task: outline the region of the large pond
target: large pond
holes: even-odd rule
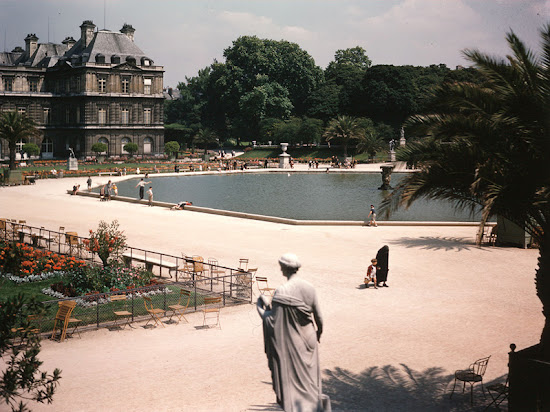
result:
[[[155,200],[176,203],[180,201],[191,201],[196,206],[304,220],[365,220],[372,204],[378,208],[385,192],[377,189],[381,184],[381,173],[337,173],[259,173],[199,175],[197,176],[183,175],[169,177],[153,177],[148,179],[153,187]],[[468,211],[455,209],[450,202],[419,200],[408,209],[395,212],[389,220],[408,221],[479,221],[479,214],[471,215]],[[138,198],[137,177],[118,183],[119,195]],[[397,184],[406,174],[393,173],[392,184]],[[378,219],[383,220],[379,213]]]

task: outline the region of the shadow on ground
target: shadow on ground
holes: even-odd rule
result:
[[[405,237],[391,241],[391,244],[401,246],[408,248],[418,248],[430,250],[444,250],[449,251],[454,250],[459,251],[464,250],[468,250],[473,247],[475,247],[475,243],[473,239],[468,238],[448,237],[441,237],[424,236],[412,238],[410,237]]]
[[[457,384],[453,398],[449,398],[454,380],[454,375],[445,373],[443,368],[435,367],[420,371],[415,371],[403,364],[398,367],[388,365],[380,367],[371,367],[358,374],[339,368],[324,371],[323,393],[331,397],[332,411],[405,411],[409,412],[462,411],[483,411],[492,399],[488,395],[485,399],[478,383],[474,387],[474,406],[470,406],[469,385],[466,386],[466,391],[462,394],[462,385]],[[506,379],[502,377],[494,381],[483,383],[486,385]]]

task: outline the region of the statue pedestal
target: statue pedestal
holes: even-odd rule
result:
[[[67,167],[69,171],[77,171],[78,169],[78,162],[76,158],[69,158],[67,162]]]
[[[289,169],[290,167],[290,155],[286,154],[288,153],[284,153],[280,155],[279,156],[279,168],[285,169]]]
[[[394,162],[396,161],[396,157],[395,150],[390,150],[389,155],[390,153],[390,162]]]

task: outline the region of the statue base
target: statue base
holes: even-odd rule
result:
[[[69,158],[67,162],[67,167],[69,171],[77,171],[78,169],[78,160],[75,158]]]
[[[395,150],[390,150],[389,155],[390,153],[390,162],[396,162],[396,157]]]
[[[279,156],[279,168],[284,169],[290,169],[290,155],[284,153],[280,155]]]

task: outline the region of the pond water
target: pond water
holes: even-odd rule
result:
[[[366,220],[371,204],[378,208],[385,192],[378,189],[381,183],[381,173],[295,173],[219,174],[194,176],[184,175],[165,177],[149,177],[154,194],[154,200],[175,203],[182,201],[190,201],[197,206],[302,220],[350,220],[355,221]],[[405,221],[479,221],[479,213],[472,215],[468,211],[455,209],[450,202],[419,200],[407,210],[400,210],[391,215],[390,220]],[[137,183],[140,178],[134,178],[118,183],[119,196],[138,197]],[[406,174],[393,173],[392,184],[397,184]],[[378,220],[384,220],[379,213]]]

